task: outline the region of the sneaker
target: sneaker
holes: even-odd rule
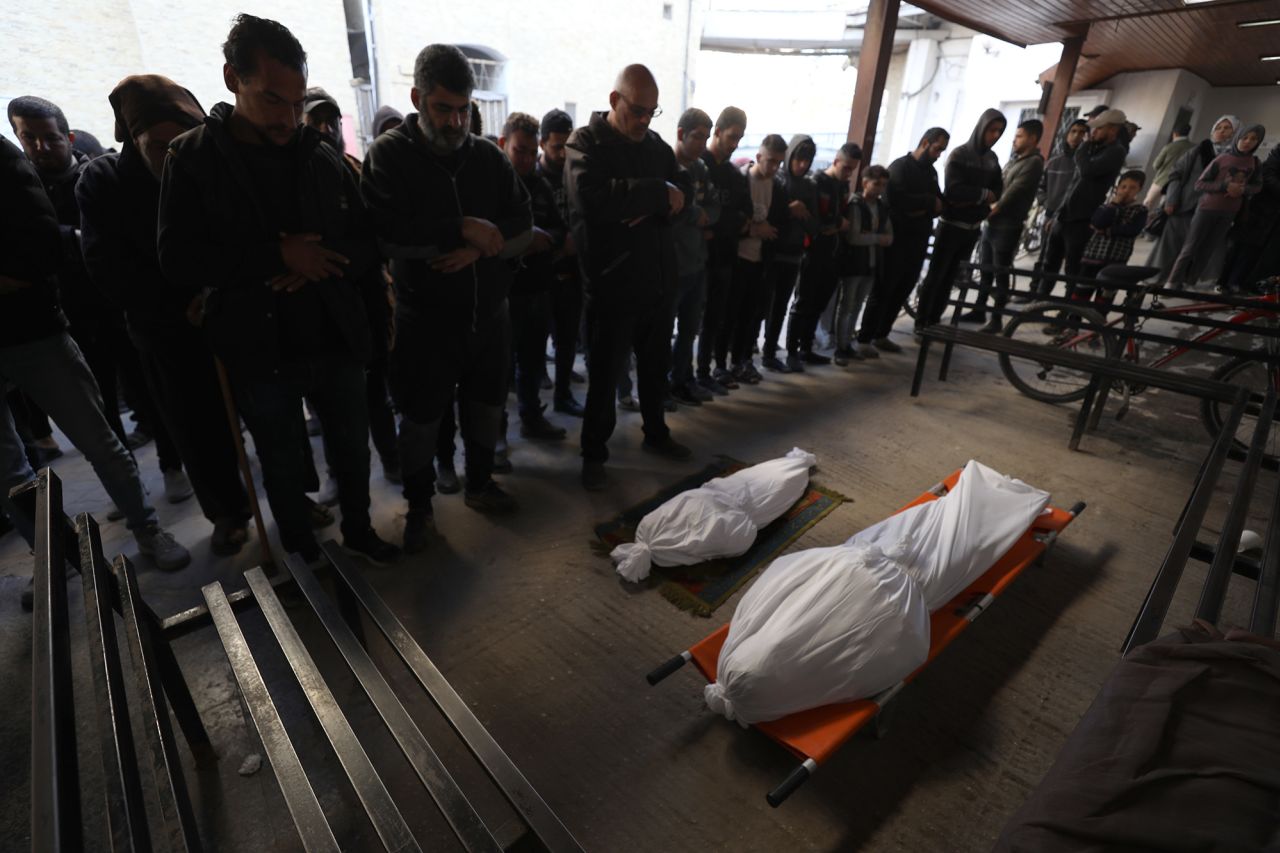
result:
[[[332,513],[327,507],[312,500],[308,497],[303,497],[308,503],[312,527],[316,529],[323,528],[333,524],[335,519]]]
[[[402,470],[398,464],[389,464],[384,461],[383,468],[384,478],[389,482],[396,485],[402,485],[403,481]]]
[[[850,360],[850,354],[846,348],[838,348],[833,352],[832,361],[838,366],[847,366]]]
[[[161,571],[175,571],[184,567],[190,563],[190,552],[175,540],[170,533],[156,525],[151,526],[135,532],[134,536],[140,552],[151,559]]]
[[[342,549],[351,555],[362,557],[369,562],[380,566],[389,564],[396,561],[401,555],[401,549],[394,545],[381,539],[371,527],[355,537],[343,536]]]
[[[792,353],[787,356],[786,365],[789,373],[801,373],[805,372],[805,366],[803,358],[797,353]]]
[[[583,406],[577,400],[572,397],[566,398],[559,398],[554,401],[553,406],[554,411],[576,417],[580,418],[584,417],[585,411]]]
[[[238,553],[248,540],[247,520],[238,518],[220,518],[214,522],[214,526],[210,541],[211,552],[219,556],[228,556]]]
[[[680,444],[668,435],[657,442],[646,439],[642,442],[642,450],[674,460],[681,460],[690,457],[693,452],[687,447]]]
[[[695,380],[698,386],[714,395],[719,395],[724,396],[729,394],[729,389],[714,378],[709,376],[700,376]]]
[[[135,450],[151,442],[154,438],[139,427],[126,436],[126,444],[129,450]]]
[[[622,396],[618,401],[618,408],[630,412],[640,412],[640,407],[636,399],[631,395]]]
[[[339,501],[338,485],[333,477],[327,477],[324,482],[315,499],[318,504],[329,507],[337,505]]]
[[[457,494],[461,489],[460,480],[452,464],[437,463],[436,472],[435,490],[442,494]]]
[[[508,451],[505,449],[495,452],[492,472],[504,474],[510,473],[514,470],[514,466],[510,460]]]
[[[481,488],[474,491],[468,487],[464,497],[466,505],[471,508],[483,513],[507,513],[515,511],[518,507],[516,500],[502,489],[496,482],[491,479]]]
[[[820,366],[830,364],[832,359],[826,356],[821,355],[810,350],[800,355],[806,365],[816,365]]]
[[[676,400],[689,406],[698,406],[713,399],[712,394],[699,386],[693,381],[673,385],[670,392]]]
[[[522,419],[520,431],[522,437],[533,440],[563,440],[567,434],[567,430],[549,422],[541,413]]]
[[[790,373],[791,371],[787,364],[774,355],[763,357],[761,363],[764,368],[774,372],[785,373]]]
[[[752,362],[748,361],[737,365],[734,369],[734,373],[736,377],[742,383],[752,385],[759,384],[763,378]]]
[[[902,353],[902,347],[887,337],[883,337],[874,340],[873,345],[879,352],[898,353]]]
[[[723,368],[719,368],[712,373],[712,378],[717,382],[727,389],[732,390],[740,388],[740,385],[735,376],[729,371]]]
[[[429,505],[425,509],[419,508],[411,508],[406,515],[403,539],[403,551],[407,554],[413,554],[421,552],[427,547],[430,537],[435,531],[433,511]]]
[[[581,475],[582,484],[587,491],[601,491],[607,488],[609,484],[609,479],[603,462],[595,460],[584,460]]]
[[[193,494],[193,489],[187,476],[181,468],[163,471],[165,499],[171,504],[178,504],[190,498]]]
[[[854,352],[859,359],[866,360],[877,359],[881,356],[877,348],[870,344],[865,343],[861,343],[856,345]]]

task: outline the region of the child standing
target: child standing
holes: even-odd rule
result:
[[[837,347],[832,360],[839,365],[847,365],[850,359],[878,358],[879,352],[869,344],[853,346],[853,335],[858,317],[869,295],[883,274],[884,248],[892,244],[893,237],[888,205],[883,198],[889,176],[887,168],[874,164],[863,173],[861,181],[861,191],[850,198],[848,215],[849,226],[845,234],[846,245],[841,257],[835,309],[835,327]]]
[[[1181,251],[1171,269],[1166,285],[1176,287],[1197,283],[1205,263],[1213,253],[1213,247],[1224,241],[1230,228],[1246,197],[1256,194],[1263,187],[1259,161],[1254,154],[1266,134],[1262,125],[1245,126],[1241,123],[1229,150],[1213,159],[1200,176],[1195,188],[1202,193]]]
[[[1139,200],[1145,181],[1144,172],[1132,170],[1122,174],[1111,198],[1094,212],[1090,220],[1091,234],[1082,256],[1081,275],[1090,278],[1096,278],[1101,270],[1110,265],[1127,263],[1132,253],[1136,237],[1141,234],[1146,225],[1148,210]],[[1072,299],[1086,302],[1093,297],[1095,288],[1078,284],[1073,288]],[[1114,292],[1104,291],[1097,299],[1104,309],[1109,304]]]

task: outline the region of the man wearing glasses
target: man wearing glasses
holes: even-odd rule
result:
[[[441,421],[457,392],[466,462],[465,503],[486,514],[515,510],[515,501],[492,480],[494,453],[507,391],[511,334],[507,302],[515,261],[530,243],[532,223],[530,200],[506,156],[495,145],[469,132],[474,76],[467,58],[453,45],[434,44],[423,49],[416,59],[411,100],[419,112],[406,115],[403,124],[377,137],[366,156],[360,186],[384,255],[389,258],[396,295],[395,339],[390,356],[389,379],[392,396],[402,416],[399,435],[404,494],[409,504],[403,544],[407,553],[423,550],[433,529],[434,458]]]
[[[659,112],[658,86],[651,72],[642,65],[630,65],[619,74],[609,98],[610,111],[593,113],[587,126],[574,131],[568,140],[565,173],[572,218],[571,225],[585,284],[589,383],[582,431],[583,483],[588,490],[600,490],[609,485],[604,465],[608,457],[607,443],[617,423],[613,400],[618,376],[630,352],[635,351],[645,450],[672,459],[688,458],[690,450],[672,439],[664,418],[671,326],[667,303],[675,293],[677,275],[671,218],[683,209],[686,197],[676,184],[678,167],[672,150],[648,125]]]

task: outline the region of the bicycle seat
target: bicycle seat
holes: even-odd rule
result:
[[[1120,264],[1113,264],[1103,268],[1097,275],[1097,279],[1129,284],[1136,284],[1156,276],[1161,272],[1159,268],[1148,266],[1132,266]]]

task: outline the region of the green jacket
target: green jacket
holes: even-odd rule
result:
[[[1163,188],[1168,180],[1171,170],[1179,158],[1194,145],[1188,138],[1184,137],[1172,141],[1164,146],[1158,154],[1152,164],[1153,178],[1153,185]]]

